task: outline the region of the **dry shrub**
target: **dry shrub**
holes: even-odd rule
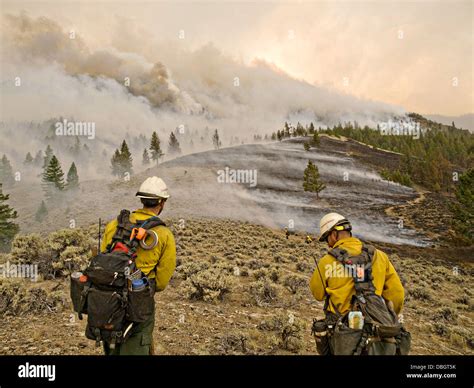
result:
[[[14,263],[30,264],[34,264],[38,265],[38,272],[45,278],[53,278],[66,276],[72,272],[78,270],[83,269],[90,259],[91,255],[91,250],[95,245],[95,241],[88,235],[87,231],[79,229],[64,229],[49,234],[48,239],[43,239],[39,234],[21,235],[16,236],[12,244],[11,258]]]
[[[296,294],[298,291],[300,289],[307,286],[308,282],[306,278],[303,277],[298,275],[288,275],[284,280],[283,284],[292,294]]]
[[[445,323],[441,322],[435,322],[433,325],[433,332],[442,337],[447,337],[450,332],[450,330],[448,326]]]
[[[194,275],[202,271],[205,271],[209,269],[210,265],[208,262],[204,261],[190,261],[182,264],[178,267],[177,268],[177,272],[180,277],[184,280],[185,280]]]
[[[461,304],[469,306],[471,305],[469,296],[465,295],[464,295],[455,299],[455,302]]]
[[[310,272],[311,268],[311,266],[305,261],[299,261],[296,265],[295,267],[297,271],[305,273]]]
[[[49,258],[49,254],[46,242],[39,234],[35,233],[34,234],[22,235],[17,235],[12,242],[11,259],[13,263],[24,264],[38,264],[40,268],[42,263],[46,262]]]
[[[262,280],[266,279],[268,274],[266,269],[264,268],[260,268],[262,269],[257,269],[257,270],[253,272],[253,275],[256,280]]]
[[[218,339],[218,342],[216,348],[217,351],[222,354],[243,354],[247,353],[247,347],[246,343],[248,340],[246,336],[242,334],[227,334],[222,337]]]
[[[433,299],[431,294],[429,290],[423,287],[414,286],[414,287],[408,290],[408,292],[409,296],[416,300],[429,301]]]
[[[290,313],[278,313],[278,314],[268,319],[261,322],[257,329],[264,331],[271,331],[277,340],[276,343],[279,348],[296,353],[303,347],[303,333],[306,326],[304,321],[296,317]]]
[[[249,290],[253,301],[255,302],[257,306],[265,306],[270,304],[276,300],[278,296],[277,288],[273,285],[267,280],[259,280],[251,285]]]
[[[187,277],[182,286],[185,294],[190,300],[202,300],[206,302],[213,302],[222,301],[225,295],[230,292],[233,285],[233,278],[220,268],[211,268],[206,270],[202,270]]]
[[[67,305],[66,296],[63,290],[58,290],[48,291],[40,286],[25,280],[13,279],[0,279],[0,315],[9,315],[13,316],[43,313],[51,313],[61,311]]]
[[[270,279],[271,280],[276,283],[279,281],[280,277],[280,270],[278,266],[273,266],[269,271],[269,275],[268,275]]]
[[[452,323],[456,323],[458,317],[458,313],[452,308],[448,307],[437,309],[433,317],[435,320],[440,321],[440,320],[445,322]]]
[[[463,348],[466,346],[473,350],[474,346],[474,339],[472,335],[472,331],[460,326],[454,326],[451,331],[451,333],[449,336],[450,342],[455,346]]]

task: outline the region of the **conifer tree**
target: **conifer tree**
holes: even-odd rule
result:
[[[5,154],[4,154],[0,161],[0,183],[2,183],[5,185],[9,185],[13,183],[14,183],[14,178],[13,169],[9,160]]]
[[[35,215],[35,220],[39,222],[42,222],[45,218],[47,216],[48,212],[46,205],[44,201],[42,201],[40,206],[37,211]]]
[[[316,193],[317,198],[319,199],[319,193],[326,188],[325,184],[321,182],[320,178],[319,171],[316,165],[309,160],[306,168],[304,172],[304,178],[303,185],[304,191],[312,192]]]
[[[456,189],[455,195],[457,200],[455,205],[453,205],[454,217],[454,225],[457,232],[469,243],[474,242],[474,168],[471,168],[459,177],[459,183]]]
[[[53,155],[53,151],[50,145],[48,143],[46,150],[45,149],[45,154],[43,160],[43,165],[42,167],[44,172],[48,166]]]
[[[123,140],[121,147],[120,153],[121,165],[123,172],[127,172],[131,175],[133,172],[133,159],[130,152],[127,144],[125,140]]]
[[[218,130],[216,129],[213,135],[212,139],[213,145],[215,149],[219,149],[220,148],[222,144],[219,137]]]
[[[158,164],[160,158],[164,155],[161,149],[161,145],[160,140],[155,130],[152,135],[150,145],[151,159],[157,163]]]
[[[180,145],[178,140],[173,132],[171,132],[170,135],[169,139],[168,152],[170,155],[174,155],[181,154],[181,152]]]
[[[26,166],[30,166],[32,165],[34,160],[30,152],[29,151],[26,155],[24,162],[25,167]]]
[[[2,185],[0,182],[0,251],[7,251],[9,248],[12,240],[19,230],[19,226],[12,221],[18,217],[17,212],[6,203],[9,199],[9,195],[3,193]]]
[[[41,150],[39,150],[36,154],[33,162],[35,166],[41,166],[43,161],[43,151]]]
[[[53,153],[49,164],[43,173],[42,178],[43,185],[43,189],[45,193],[47,199],[51,199],[54,195],[56,191],[61,191],[65,189],[64,175],[59,161]]]
[[[74,161],[71,165],[67,174],[67,183],[66,185],[68,189],[74,189],[79,187],[79,179],[77,169],[75,164]]]
[[[145,148],[142,155],[142,165],[144,165],[145,166],[150,164],[150,158],[148,152],[149,151]]]
[[[318,132],[314,132],[313,135],[312,142],[312,146],[315,147],[319,146],[320,144],[320,138]]]

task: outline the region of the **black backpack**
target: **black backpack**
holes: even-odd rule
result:
[[[154,303],[155,281],[146,279],[148,275],[155,270],[156,266],[146,275],[135,266],[136,250],[140,245],[143,249],[153,249],[158,240],[156,233],[148,230],[160,225],[166,225],[157,217],[152,217],[146,220],[135,223],[130,222],[130,212],[123,209],[117,218],[118,224],[117,229],[106,251],[93,257],[88,266],[83,272],[82,282],[71,277],[71,295],[75,309],[81,319],[83,314],[87,314],[86,337],[95,341],[98,346],[102,340],[106,342],[112,347],[125,341],[133,324],[143,322],[150,318],[154,311]],[[132,288],[132,280],[143,279],[144,286],[135,292]],[[152,236],[153,244],[145,245],[145,236]]]
[[[372,263],[375,251],[374,247],[363,244],[361,254],[356,256],[350,256],[348,252],[341,248],[335,248],[327,252],[343,265],[346,272],[354,278],[355,294],[351,302],[351,311],[361,311],[364,321],[363,329],[350,329],[348,321],[348,313],[341,315],[335,305],[336,314],[328,314],[322,327],[318,330],[316,321],[314,332],[326,330],[330,332],[331,353],[337,355],[346,355],[375,354],[383,355],[394,354],[408,354],[411,340],[410,334],[404,329],[391,305],[386,303],[382,296],[377,295],[372,280]],[[325,306],[326,312],[330,301],[327,294]]]

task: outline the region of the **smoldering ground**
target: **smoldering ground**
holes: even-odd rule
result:
[[[82,182],[79,192],[68,195],[58,204],[48,204],[48,218],[39,225],[29,214],[33,214],[41,201],[32,192],[18,187],[11,190],[11,202],[20,214],[21,229],[33,231],[40,229],[46,231],[69,226],[71,219],[79,226],[97,222],[98,218],[109,220],[117,216],[117,209],[124,208],[132,209],[141,206],[133,194],[146,176],[160,175],[170,187],[171,198],[166,205],[164,216],[185,220],[189,218],[226,218],[253,222],[280,229],[288,227],[300,232],[317,233],[319,219],[325,212],[334,211],[344,214],[353,222],[356,235],[369,240],[405,244],[424,245],[427,241],[411,228],[400,228],[398,221],[385,216],[384,208],[402,203],[414,198],[416,194],[412,189],[382,180],[376,173],[361,165],[355,160],[332,149],[317,149],[301,154],[301,139],[265,145],[245,145],[187,155],[161,164],[131,177],[130,181],[118,180],[108,185],[99,180]],[[309,159],[318,165],[322,180],[328,185],[317,200],[313,194],[305,193],[302,186],[304,170]],[[227,167],[234,170],[256,171],[256,184],[254,188],[246,182],[218,181],[218,174]],[[347,171],[349,180],[343,179]]]

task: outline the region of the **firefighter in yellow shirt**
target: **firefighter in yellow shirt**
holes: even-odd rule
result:
[[[356,293],[354,279],[350,276],[330,276],[335,273],[334,269],[342,265],[333,255],[327,254],[318,261],[318,267],[314,272],[310,281],[310,288],[315,299],[326,302],[325,309],[326,316],[335,315],[343,315],[351,309],[353,298]],[[390,305],[396,314],[400,314],[404,300],[404,289],[396,271],[386,254],[375,248],[372,261],[372,282],[375,289],[375,294],[382,296],[386,303]],[[327,242],[328,246],[333,249],[338,248],[346,251],[351,256],[361,255],[363,244],[359,239],[352,237],[352,227],[349,221],[342,215],[335,213],[330,213],[321,218],[319,242]]]
[[[145,250],[138,246],[135,264],[141,270],[154,285],[156,291],[163,291],[168,284],[175,269],[176,263],[176,249],[174,237],[171,231],[163,224],[150,229],[157,237],[157,244],[153,249]],[[144,207],[130,213],[130,221],[134,223],[158,216],[162,211],[166,201],[170,196],[165,182],[161,178],[155,177],[146,178],[136,195],[141,201]],[[104,342],[104,349],[106,355],[146,355],[152,353],[154,321],[154,314],[150,319],[133,327],[132,332],[125,342],[112,349]],[[107,224],[100,250],[105,253],[111,243],[118,226],[118,220],[116,219]]]

